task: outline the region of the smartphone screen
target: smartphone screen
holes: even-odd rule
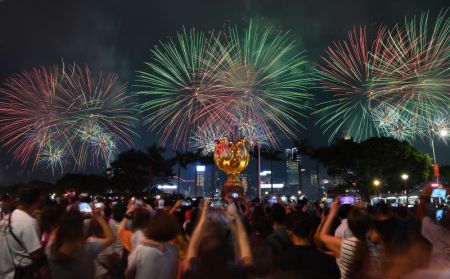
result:
[[[436,223],[441,223],[443,217],[444,211],[443,209],[437,209],[436,212]]]
[[[444,189],[433,189],[432,192],[431,197],[436,198],[441,198],[445,199],[446,195],[447,195],[447,191]]]
[[[92,209],[88,203],[80,202],[82,203],[79,203],[78,207],[80,212],[87,213],[91,213],[92,211]]]
[[[142,200],[139,199],[135,199],[134,202],[134,204],[138,205],[142,205]]]
[[[342,196],[344,197],[340,197],[340,204],[351,204],[351,205],[355,203],[355,198],[352,196]]]
[[[103,207],[103,203],[99,202],[98,202],[96,203],[95,204],[95,208],[102,208]]]

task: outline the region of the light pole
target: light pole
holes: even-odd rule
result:
[[[374,187],[375,185],[376,193],[377,198],[379,194],[378,193],[378,188],[380,184],[380,181],[377,179],[376,178],[373,182]]]
[[[448,128],[443,128],[434,132],[443,139],[450,135],[450,129]],[[433,167],[434,167],[438,168],[435,151],[434,142],[434,138],[433,140],[434,135],[431,135],[430,140],[431,138],[431,144],[433,156]],[[439,176],[436,176],[436,181],[439,185]]]
[[[406,200],[406,204],[408,207],[408,197],[407,184],[407,180],[409,177],[409,175],[405,173],[404,172],[401,176],[402,180],[403,178],[405,188]]]

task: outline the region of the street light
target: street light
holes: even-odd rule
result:
[[[380,181],[377,179],[376,178],[373,182],[374,187],[375,185],[376,191],[376,195],[378,198],[378,188],[380,184]]]
[[[448,128],[442,128],[438,130],[434,130],[434,134],[435,133],[445,140],[446,137],[450,135],[450,129]],[[437,162],[436,157],[434,143],[433,135],[432,134],[430,138],[431,140],[431,144],[433,155],[433,160],[434,166],[437,166]],[[436,176],[436,181],[439,185],[439,178],[440,177]]]
[[[401,176],[401,177],[404,181],[405,187],[406,203],[407,207],[408,205],[408,199],[407,184],[407,180],[409,177],[409,175],[405,173],[404,172]]]

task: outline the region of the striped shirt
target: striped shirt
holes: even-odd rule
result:
[[[344,279],[356,278],[356,277],[361,274],[359,269],[361,264],[357,262],[356,255],[358,243],[360,242],[355,236],[350,238],[342,240],[340,257],[337,262],[341,273],[341,278]],[[368,259],[363,259],[367,263],[365,272],[365,276],[370,274],[370,278],[381,278],[380,275],[381,268],[379,260],[379,250],[377,246],[369,240],[367,240],[366,243],[368,251]]]
[[[357,245],[359,241],[355,236],[350,238],[342,240],[341,251],[338,263],[341,274],[341,279],[347,279],[354,278],[356,274],[355,275],[356,253]]]

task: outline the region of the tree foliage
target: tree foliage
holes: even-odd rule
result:
[[[430,179],[431,175],[431,157],[418,151],[408,143],[399,141],[391,138],[371,138],[360,143],[349,140],[340,139],[330,146],[317,149],[315,156],[320,161],[328,168],[328,175],[336,177],[341,177],[344,182],[343,187],[346,188],[356,187],[364,198],[368,198],[370,194],[374,192],[373,180],[377,179],[382,180],[381,191],[399,192],[405,188],[404,182],[401,178],[401,174],[404,173],[410,175],[406,183],[409,191]]]

